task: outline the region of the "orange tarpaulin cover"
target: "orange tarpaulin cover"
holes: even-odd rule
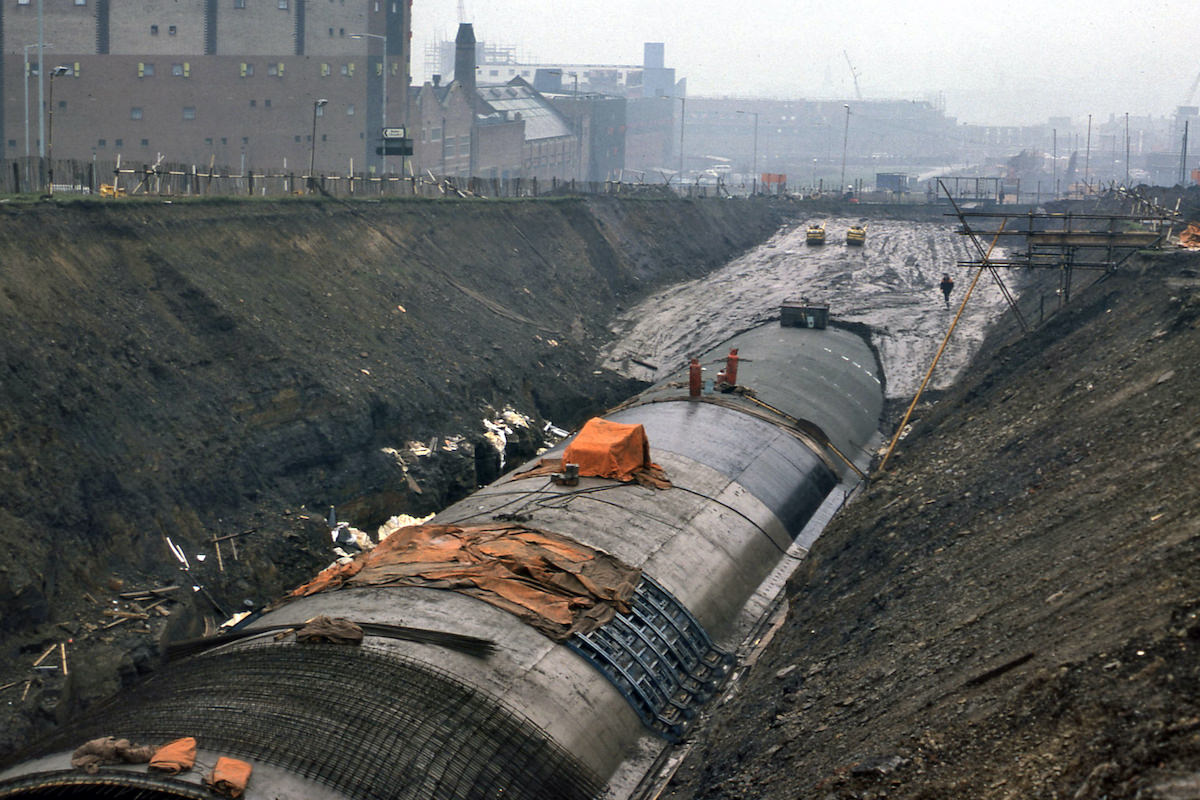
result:
[[[194,737],[185,737],[168,743],[158,748],[149,763],[149,769],[166,772],[172,774],[177,774],[191,769],[195,762],[197,747],[197,743]]]
[[[562,640],[574,633],[593,630],[611,619],[618,611],[626,613],[641,571],[607,554],[555,533],[512,524],[462,527],[450,525],[427,524],[403,527],[347,565],[333,565],[290,594],[297,598],[326,590],[385,585],[448,589],[470,595],[515,614],[553,639]]]
[[[511,480],[553,475],[563,472],[565,463],[578,465],[578,475],[613,479],[625,482],[635,482],[651,488],[667,489],[673,486],[661,467],[651,462],[648,439],[642,424],[623,424],[592,417],[565,448],[563,458],[543,458],[533,467],[513,475]]]
[[[642,424],[622,424],[599,418],[591,418],[566,448],[563,455],[564,462],[579,465],[579,475],[611,478],[622,481],[633,481],[636,470],[651,466],[649,444]]]
[[[1195,223],[1191,223],[1179,236],[1180,246],[1190,249],[1196,249],[1200,248],[1200,226]]]
[[[232,798],[240,798],[243,794],[252,772],[252,766],[246,762],[222,756],[218,758],[212,773],[205,778],[205,782],[215,793]]]

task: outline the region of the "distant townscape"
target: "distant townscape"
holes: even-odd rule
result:
[[[152,169],[188,177],[198,192],[202,175],[244,176],[247,193],[275,178],[297,192],[316,179],[347,176],[591,183],[620,182],[706,187],[735,194],[887,191],[897,195],[929,193],[933,176],[984,176],[993,182],[979,191],[998,197],[1078,195],[1099,186],[1190,183],[1187,134],[1200,109],[1184,104],[1168,116],[1053,117],[1033,126],[967,125],[947,115],[941,99],[875,99],[857,96],[765,99],[740,96],[689,97],[686,78],[668,65],[666,43],[645,43],[642,64],[532,63],[463,22],[454,41],[435,42],[423,56],[428,81],[412,81],[411,4],[370,0],[182,0],[168,4],[146,0],[6,0],[0,7],[4,54],[0,110],[4,159],[14,161],[3,177],[17,192],[56,184],[60,191],[94,189],[103,182],[139,184]]]

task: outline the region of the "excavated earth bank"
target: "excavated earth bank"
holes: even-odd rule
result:
[[[133,201],[0,206],[0,540],[0,755],[157,664],[163,641],[198,635],[233,612],[261,605],[302,582],[334,558],[325,517],[333,504],[339,518],[369,532],[394,513],[429,514],[498,475],[502,460],[533,455],[548,421],[567,429],[635,391],[639,383],[593,366],[610,319],[654,288],[703,275],[774,233],[789,213],[788,205],[757,201],[627,198],[497,202]],[[187,574],[166,544],[168,537],[187,560]]]
[[[1142,256],[1073,297],[1072,304],[1026,336],[994,334],[957,385],[917,410],[916,422],[883,473],[825,531],[788,586],[788,617],[756,664],[701,731],[663,798],[848,799],[1026,800],[1030,798],[1181,800],[1200,798],[1200,363],[1200,255],[1178,252]]]

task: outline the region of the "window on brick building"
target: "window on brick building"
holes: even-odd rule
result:
[[[184,67],[182,63],[173,63],[172,66],[172,76],[184,76]]]
[[[288,10],[288,0],[278,0],[277,5],[279,9],[284,10]]]
[[[143,109],[140,107],[132,107],[130,113],[130,120],[139,120],[143,119]]]
[[[348,116],[353,116],[355,113],[355,107],[352,103],[347,106],[347,112],[346,112]]]
[[[158,35],[158,25],[153,23],[150,27],[150,35],[154,36]]]
[[[103,148],[107,146],[107,144],[106,139],[100,139],[99,138],[97,147]]]
[[[196,116],[196,111],[195,107],[183,107],[183,113],[182,111],[183,120],[195,120]]]
[[[171,37],[177,35],[177,26],[171,24],[168,29],[168,33]]]
[[[149,145],[149,140],[147,139],[142,139],[140,143],[142,147],[148,147]]]
[[[236,9],[245,9],[246,5],[246,0],[233,0],[233,7]]]
[[[118,148],[123,147],[123,140],[122,138],[118,138],[114,140],[114,146]]]

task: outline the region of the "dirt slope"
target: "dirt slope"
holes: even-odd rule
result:
[[[501,447],[510,458],[533,454],[546,420],[567,428],[632,392],[634,382],[594,368],[595,350],[612,315],[656,286],[701,275],[775,232],[788,209],[768,202],[632,199],[490,202],[120,202],[0,207],[0,568],[0,710],[0,751],[151,666],[161,640],[199,634],[202,621],[264,603],[307,578],[333,557],[324,515],[335,504],[340,519],[370,530],[394,513],[426,514],[493,478],[502,455],[484,435],[483,419],[511,406],[531,420],[525,427],[511,414]],[[64,680],[58,658],[46,658],[50,672],[31,673],[32,662],[56,644],[67,644],[70,680]],[[158,607],[119,594],[169,584],[180,586]],[[167,537],[185,553],[191,570],[186,576],[168,550]],[[220,560],[211,539],[229,535]]]
[[[825,531],[790,585],[788,619],[734,697],[721,708],[663,797],[683,798],[978,798],[1169,799],[1200,798],[1200,402],[1200,257],[1176,252],[1145,258],[1076,295],[1071,306],[1031,334],[987,347],[959,384],[936,403],[918,408],[918,421],[883,475]]]

